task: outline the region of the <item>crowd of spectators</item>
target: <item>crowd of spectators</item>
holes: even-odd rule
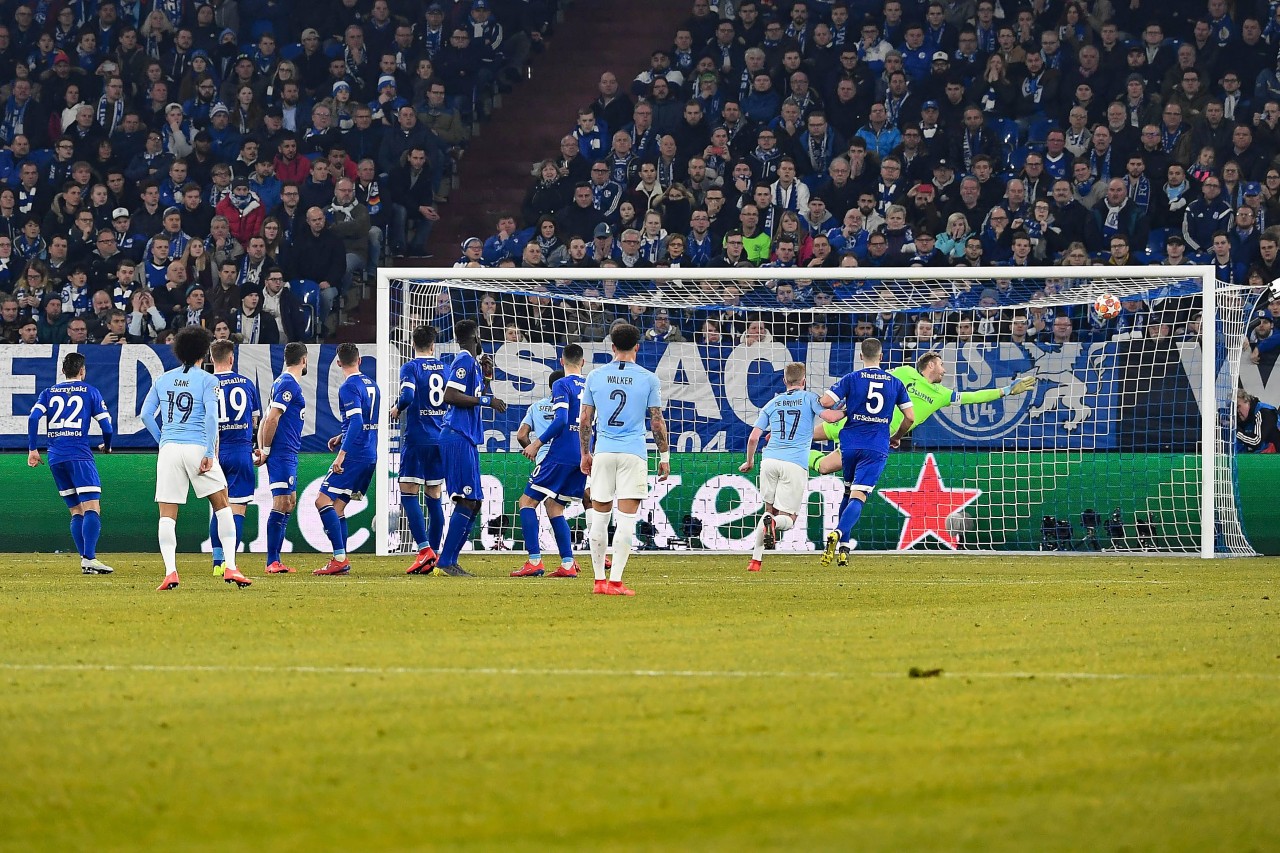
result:
[[[220,0],[33,0],[0,5],[0,342],[162,343],[180,327],[196,323],[240,342],[263,343],[324,339],[359,300],[361,285],[386,258],[423,253],[452,169],[493,94],[517,84],[531,52],[539,49],[556,8],[539,0]]]
[[[1105,322],[1086,308],[1005,309],[1072,283],[1019,280],[1016,267],[1029,265],[1120,266],[1214,263],[1220,282],[1253,285],[1258,293],[1280,274],[1280,75],[1280,11],[1265,3],[1227,5],[1225,0],[1179,0],[1161,5],[1042,0],[1029,4],[992,0],[780,0],[773,2],[694,0],[691,14],[638,74],[603,73],[596,101],[582,107],[555,152],[536,164],[520,211],[500,216],[494,235],[467,239],[458,266],[797,268],[795,284],[773,288],[744,282],[720,295],[734,321],[706,327],[707,310],[662,317],[648,310],[616,310],[642,319],[651,338],[701,340],[704,335],[749,335],[755,307],[764,333],[780,339],[856,339],[859,329],[900,342],[1025,337],[1033,341],[1150,337],[1195,338],[1199,320],[1183,303],[1127,300],[1120,318]],[[921,316],[892,311],[836,315],[820,310],[849,295],[814,267],[869,267],[879,282],[917,277],[939,281],[927,298],[946,319]],[[523,299],[496,298],[510,339],[547,337]],[[967,286],[957,267],[1010,267],[1006,281]],[[567,335],[599,336],[601,323],[567,312],[560,325]],[[453,309],[472,313],[477,306],[456,294]]]

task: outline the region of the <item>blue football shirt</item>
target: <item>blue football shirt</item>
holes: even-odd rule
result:
[[[841,448],[870,450],[887,454],[889,450],[890,426],[895,408],[910,409],[912,404],[906,388],[901,380],[879,367],[861,369],[845,375],[826,394],[845,403],[846,423],[840,434]]]
[[[555,412],[552,406],[552,397],[549,396],[541,399],[530,405],[524,417],[521,422],[521,426],[529,425],[531,436],[540,438],[555,419]],[[535,457],[536,464],[542,462],[549,452],[551,446],[547,443],[543,443]]]
[[[815,418],[823,410],[818,393],[809,390],[791,389],[783,392],[772,399],[761,411],[754,426],[769,433],[769,440],[762,453],[762,458],[779,460],[793,463],[807,469]]]
[[[253,444],[254,419],[262,414],[260,397],[255,384],[248,378],[234,372],[213,374],[217,380],[219,445],[221,450],[235,449],[241,452],[246,448],[251,448]]]
[[[563,377],[554,384],[550,400],[554,419],[558,425],[554,436],[550,436],[550,443],[543,447],[550,447],[549,457],[553,462],[578,467],[581,462],[581,449],[579,424],[581,400],[585,388],[586,380],[584,376],[575,374]],[[550,428],[543,433],[551,432]]]
[[[376,460],[379,410],[379,393],[376,383],[362,373],[357,373],[346,378],[339,390],[339,403],[342,414],[342,448],[346,453],[345,460],[354,463],[371,463]]]
[[[303,426],[305,415],[305,399],[301,388],[295,377],[286,371],[275,380],[271,390],[270,407],[278,409],[281,413],[271,445],[272,455],[297,455],[301,446]]]
[[[144,424],[160,446],[172,443],[204,446],[208,458],[215,458],[218,429],[217,379],[198,367],[179,367],[162,374],[153,384],[145,399],[141,415]]]
[[[32,409],[29,424],[29,449],[36,449],[39,419],[47,419],[48,459],[49,464],[72,461],[91,461],[93,457],[90,426],[96,420],[107,438],[114,432],[111,417],[101,394],[96,388],[81,381],[68,380],[58,383],[42,391]]]
[[[446,387],[455,389],[462,393],[477,397],[481,396],[482,376],[480,365],[472,354],[462,350],[454,358],[448,369],[448,378]],[[478,446],[483,442],[483,432],[481,418],[481,406],[469,407],[449,406],[443,424],[454,430]]]
[[[444,402],[447,368],[435,357],[415,357],[401,366],[401,392],[397,406],[404,414],[403,436],[407,447],[416,447],[438,444],[444,416],[447,410]]]
[[[587,378],[580,405],[595,407],[596,436],[593,453],[618,452],[647,458],[646,437],[647,412],[651,408],[661,408],[659,381],[656,375],[633,362],[615,361],[591,371]]]

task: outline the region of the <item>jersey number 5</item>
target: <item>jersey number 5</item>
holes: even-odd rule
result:
[[[885,400],[881,390],[884,386],[883,382],[875,381],[868,384],[866,409],[868,414],[878,414],[884,407]]]

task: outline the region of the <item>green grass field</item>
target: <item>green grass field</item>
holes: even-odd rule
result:
[[[1280,598],[1276,560],[1216,561],[1008,557],[858,558],[848,570],[822,570],[813,559],[771,557],[762,576],[747,576],[744,558],[640,556],[627,569],[634,600],[589,595],[590,581],[514,580],[504,577],[520,558],[464,560],[480,579],[405,578],[399,561],[360,559],[349,578],[262,577],[258,556],[246,561],[255,586],[242,592],[214,580],[201,557],[182,556],[183,586],[158,594],[159,560],[151,555],[106,555],[117,575],[83,578],[71,558],[9,555],[0,567],[0,850],[354,850],[440,847],[689,849],[1276,850],[1280,841],[1274,806],[1280,799]],[[942,670],[940,677],[908,678],[912,668]]]

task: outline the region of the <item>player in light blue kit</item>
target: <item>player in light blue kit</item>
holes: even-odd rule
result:
[[[523,567],[512,572],[513,577],[543,576],[544,572],[539,538],[538,505],[543,503],[555,537],[562,564],[550,577],[578,577],[579,570],[573,556],[572,535],[563,509],[572,501],[582,499],[587,478],[581,471],[581,444],[577,433],[580,414],[580,398],[586,383],[582,375],[584,352],[579,344],[568,344],[563,349],[561,360],[564,371],[554,371],[550,408],[554,418],[523,449],[523,454],[536,462],[525,491],[518,503],[524,541],[529,556]]]
[[[399,482],[400,502],[418,552],[406,574],[429,574],[436,565],[444,531],[444,515],[441,500],[441,487],[444,481],[444,465],[440,447],[442,421],[446,411],[445,401],[446,367],[433,353],[439,330],[430,325],[422,325],[413,331],[414,358],[401,366],[399,399],[389,414],[393,422],[403,415],[405,420],[401,435]]]
[[[97,421],[102,431],[101,449],[109,454],[113,430],[112,419],[99,391],[86,383],[85,357],[76,351],[64,356],[62,367],[64,380],[43,391],[29,414],[28,423],[29,445],[28,466],[35,468],[41,461],[37,443],[40,421],[47,418],[48,461],[55,485],[70,511],[70,528],[77,551],[81,557],[81,571],[85,575],[111,574],[113,569],[96,558],[96,548],[101,529],[100,511],[101,483],[94,459],[89,433],[91,423]]]
[[[211,344],[210,355],[218,388],[219,463],[228,482],[228,499],[234,514],[237,541],[243,542],[243,524],[248,504],[252,502],[257,483],[256,458],[254,443],[261,412],[260,397],[255,383],[234,371],[235,345],[226,339]],[[223,576],[224,550],[218,534],[216,519],[211,517],[210,530],[214,576]]]
[[[844,406],[846,421],[839,435],[843,467],[843,481],[849,500],[840,517],[837,530],[827,534],[821,565],[829,565],[839,549],[838,565],[847,566],[853,528],[860,517],[868,495],[876,484],[886,464],[889,448],[898,446],[901,438],[909,432],[914,422],[913,405],[903,381],[880,367],[882,348],[878,340],[869,337],[860,344],[863,367],[844,376],[821,396],[825,408]],[[902,419],[896,431],[890,436],[890,427],[895,408],[902,411]]]
[[[284,370],[272,385],[269,404],[259,430],[259,454],[255,463],[260,466],[266,463],[273,500],[272,509],[267,522],[266,573],[292,573],[296,570],[282,563],[282,554],[289,517],[296,505],[296,494],[298,459],[305,416],[305,400],[299,380],[308,373],[308,351],[304,343],[287,343],[284,352]]]
[[[615,325],[610,332],[614,361],[589,373],[581,401],[579,423],[582,472],[590,477],[591,497],[596,514],[592,518],[589,538],[595,582],[592,593],[632,597],[636,593],[622,583],[622,575],[630,555],[639,507],[648,494],[648,456],[646,442],[646,418],[650,424],[659,454],[659,480],[665,480],[670,472],[669,436],[663,415],[658,376],[635,363],[641,335],[637,328],[626,323]],[[605,554],[609,544],[608,528],[611,513],[616,525],[612,542],[613,562],[606,579]],[[593,423],[595,428],[594,454],[591,447]]]
[[[341,343],[336,350],[337,361],[345,378],[339,389],[339,407],[343,420],[340,434],[331,438],[328,444],[330,450],[337,450],[337,455],[320,487],[315,504],[326,533],[333,548],[333,558],[323,567],[314,571],[314,575],[342,575],[350,573],[350,564],[346,550],[348,533],[345,510],[350,501],[362,499],[367,492],[375,472],[379,418],[379,391],[375,382],[360,372],[361,354],[354,343]]]
[[[247,587],[252,582],[236,569],[235,558],[238,544],[234,515],[229,505],[226,478],[217,460],[218,417],[217,380],[200,367],[210,350],[211,334],[201,326],[186,326],[173,339],[173,351],[181,366],[165,373],[156,379],[146,397],[140,415],[144,424],[158,444],[156,498],[160,508],[158,539],[166,574],[158,590],[171,590],[179,585],[176,561],[178,507],[186,503],[189,489],[194,489],[197,498],[208,499],[217,523],[217,532],[225,549],[223,579],[240,587]]]
[[[540,399],[530,405],[518,428],[516,439],[523,451],[536,437],[541,435],[556,419],[556,413],[553,407],[551,392],[545,397]],[[556,383],[566,375],[562,369],[550,372],[548,379],[548,389],[553,392]],[[539,464],[546,456],[549,451],[549,446],[543,443],[532,460]]]
[[[482,409],[489,406],[499,414],[507,409],[506,403],[491,394],[490,384],[493,374],[492,364],[487,356],[480,357],[481,346],[475,321],[461,321],[455,325],[455,339],[460,350],[449,366],[445,400],[448,406],[442,433],[441,448],[444,460],[446,484],[454,504],[437,566],[433,573],[459,577],[471,576],[458,565],[459,554],[469,537],[472,524],[482,505],[483,495],[480,474],[478,447],[483,442]]]
[[[817,393],[806,390],[806,366],[800,362],[793,362],[784,369],[785,391],[772,399],[761,411],[747,442],[746,461],[738,468],[743,474],[752,471],[756,449],[762,436],[768,432],[769,440],[762,454],[760,488],[765,512],[756,528],[752,556],[747,570],[761,572],[764,549],[775,544],[778,533],[791,529],[804,503],[808,482],[808,459],[815,419],[825,410]]]

